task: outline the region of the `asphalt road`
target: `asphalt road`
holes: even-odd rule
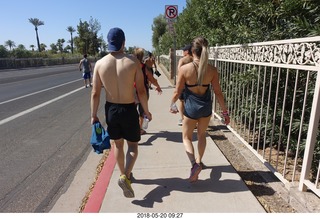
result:
[[[0,70],[0,77],[0,177],[0,213],[18,213],[49,212],[55,202],[71,183],[77,171],[86,159],[92,150],[89,142],[91,133],[90,118],[90,94],[91,88],[85,88],[77,65],[66,65],[61,66],[12,70]]]

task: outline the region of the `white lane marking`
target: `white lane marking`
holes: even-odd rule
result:
[[[47,105],[61,99],[78,91],[82,89],[84,89],[84,87],[80,87],[82,88],[79,88],[70,92],[60,96],[48,101],[41,104],[33,107],[31,108],[14,115],[0,121],[0,125],[2,125],[15,119],[19,117],[34,111]]]
[[[62,84],[49,88],[35,92],[25,95],[12,99],[6,101],[0,102],[0,105],[3,104],[14,101],[20,99],[33,95],[43,92],[53,89],[63,86],[68,84],[73,83],[80,80],[84,80],[82,79],[79,79],[72,81]]]

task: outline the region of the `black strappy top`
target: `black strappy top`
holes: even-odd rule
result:
[[[200,118],[207,117],[211,115],[212,115],[212,96],[210,86],[212,84],[206,84],[198,85],[200,84],[189,85],[185,84],[186,88],[184,90],[184,107],[185,105],[184,111],[184,115],[189,118],[197,120]],[[197,86],[207,87],[205,93],[201,95],[195,93],[191,91],[188,87],[194,87]],[[193,63],[198,77],[197,65],[193,62]]]
[[[196,63],[193,61],[192,63],[194,66],[196,71],[197,77],[198,79],[198,71],[197,67],[198,67]],[[189,85],[185,83],[185,86],[188,87],[194,87],[199,86],[198,83],[191,85]],[[211,85],[209,84],[203,84],[200,86],[204,87],[208,87]]]

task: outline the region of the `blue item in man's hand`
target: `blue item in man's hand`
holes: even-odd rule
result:
[[[100,122],[97,122],[92,125],[92,131],[91,138],[90,142],[94,150],[97,154],[103,153],[103,150],[108,149],[110,149],[111,145],[110,142],[110,138],[108,133],[101,124]]]

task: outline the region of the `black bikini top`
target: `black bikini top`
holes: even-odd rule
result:
[[[193,61],[192,64],[194,65],[196,72],[198,78],[198,71],[197,67],[198,67],[196,63]],[[185,86],[188,87],[192,87],[199,86],[198,83],[191,85],[189,85],[185,83]],[[209,84],[203,84],[200,86],[204,87],[208,87],[211,85]]]

